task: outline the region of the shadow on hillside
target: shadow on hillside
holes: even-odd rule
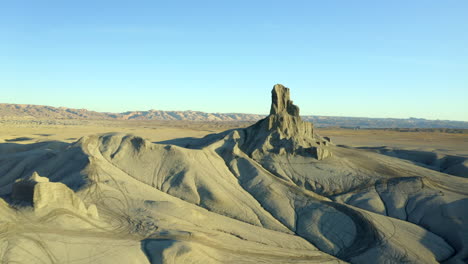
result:
[[[237,129],[231,129],[224,131],[220,133],[215,133],[209,134],[201,138],[190,137],[186,137],[167,140],[163,141],[154,142],[152,143],[159,144],[163,144],[174,145],[185,148],[194,149],[199,149],[204,147],[212,143],[222,139],[233,131],[239,129],[235,128]]]
[[[432,227],[424,223],[418,224],[422,227],[444,239],[454,250],[453,254],[448,258],[439,262],[443,263],[461,263],[466,261],[468,257],[468,252],[462,248],[465,242],[467,233],[466,224],[466,219],[468,219],[468,211],[465,209],[468,208],[468,197],[463,199],[451,202],[443,206],[442,214],[444,219],[440,226],[433,225]],[[423,238],[420,242],[427,247],[431,247],[431,241]]]
[[[25,137],[16,137],[18,138],[9,139],[5,139],[5,142],[16,142],[27,141],[32,140],[35,138]]]
[[[150,263],[163,263],[163,252],[167,249],[174,245],[177,241],[169,239],[146,239],[141,241],[141,248],[143,252],[144,252]]]
[[[37,172],[40,176],[47,177],[52,182],[62,182],[70,188],[75,191],[82,188],[87,183],[87,176],[83,171],[89,163],[88,155],[85,154],[80,146],[75,146],[69,143],[58,141],[48,141],[30,144],[6,143],[0,143],[0,197],[4,198],[7,202],[11,202],[10,199],[13,185],[16,180],[29,178],[33,172]]]
[[[159,144],[175,145],[177,146],[187,148],[190,144],[190,143],[194,141],[199,140],[199,138],[191,137],[183,137],[185,138],[180,138],[167,140],[154,142],[152,143]]]
[[[439,153],[429,151],[413,150],[395,149],[384,146],[378,147],[358,147],[355,149],[359,149],[373,152],[396,158],[407,160],[411,162],[416,165],[452,175],[461,177],[468,178],[468,168],[466,165],[468,158],[459,156],[439,154]]]

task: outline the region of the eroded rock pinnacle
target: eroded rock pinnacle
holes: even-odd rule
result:
[[[321,160],[331,156],[331,152],[328,146],[330,142],[315,134],[313,124],[302,120],[299,114],[299,108],[290,99],[290,89],[280,84],[275,84],[272,90],[272,102],[269,116],[250,127],[246,129],[247,137],[246,143],[244,146],[245,151],[250,154],[252,158],[258,160],[262,159],[265,155],[276,154],[288,154],[306,156],[311,156]]]
[[[299,116],[299,109],[295,104],[294,106],[293,101],[290,100],[290,93],[289,88],[286,87],[280,84],[276,84],[273,88],[272,93],[272,103],[270,113],[270,115],[280,114],[285,112],[293,116]]]

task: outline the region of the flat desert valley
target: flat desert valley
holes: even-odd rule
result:
[[[133,134],[152,142],[159,142],[187,137],[200,138],[213,133],[219,133],[229,129],[244,128],[255,123],[253,122],[238,122],[232,121],[210,122],[184,121],[162,121],[154,120],[148,121],[126,120],[36,120],[4,120],[0,127],[0,143],[9,143],[26,144],[49,141],[73,142],[84,136],[95,134],[117,132]],[[331,137],[335,144],[357,147],[385,147],[410,150],[416,150],[438,154],[444,154],[468,157],[468,134],[435,132],[404,132],[387,130],[327,128],[317,128],[316,130],[322,135]]]
[[[301,119],[298,107],[290,100],[289,89],[276,84],[273,88],[270,115],[257,122],[220,122],[44,119],[28,120],[0,120],[0,263],[467,263],[468,257],[468,134],[432,132],[402,132],[391,130],[317,128]]]

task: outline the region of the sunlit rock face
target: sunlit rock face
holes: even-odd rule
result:
[[[299,114],[300,111],[298,106],[294,105],[290,98],[290,93],[289,88],[277,83],[272,90],[272,102],[269,116],[250,127],[245,130],[247,137],[243,149],[255,159],[261,159],[263,156],[271,154],[290,154],[304,156],[310,156],[320,160],[330,157],[332,153],[328,147],[329,141],[314,133],[314,128],[312,123],[303,121]]]

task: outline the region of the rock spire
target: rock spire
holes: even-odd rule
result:
[[[284,86],[280,84],[277,84],[273,87],[272,92],[272,103],[270,113],[270,115],[279,114],[285,112],[293,116],[299,116],[299,108],[295,105],[292,103],[294,102],[290,100],[290,93],[289,89]]]
[[[272,102],[270,111],[270,115],[260,121],[246,130],[248,137],[245,149],[254,159],[260,159],[266,155],[275,154],[289,154],[314,157],[320,160],[331,156],[331,152],[328,145],[331,143],[314,133],[313,124],[302,120],[299,114],[299,107],[293,104],[290,98],[290,89],[280,84],[275,84],[272,90]]]

